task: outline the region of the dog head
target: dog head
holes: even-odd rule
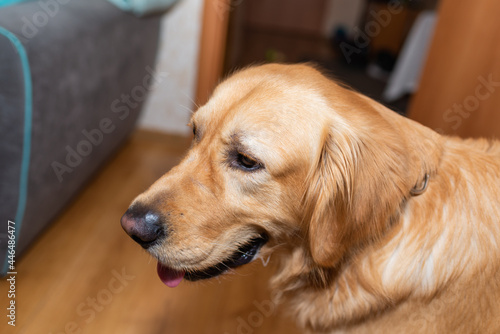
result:
[[[431,173],[437,163],[439,135],[399,116],[373,101],[328,79],[312,67],[305,65],[265,65],[244,70],[233,75],[218,86],[208,103],[194,113],[191,120],[194,135],[193,144],[183,161],[153,184],[147,191],[137,197],[122,218],[122,225],[127,233],[158,259],[158,275],[168,286],[176,286],[184,277],[190,280],[209,278],[249,262],[260,252],[267,251],[278,245],[303,248],[315,264],[322,267],[334,267],[352,251],[381,236],[388,228],[398,209],[410,195],[410,191],[425,173]]]

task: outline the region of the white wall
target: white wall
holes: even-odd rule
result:
[[[159,84],[153,86],[145,103],[139,122],[139,127],[176,134],[187,135],[191,130],[186,126],[190,117],[190,110],[194,108],[199,50],[202,20],[203,0],[181,0],[163,17],[160,37],[159,52],[155,71],[162,80]]]

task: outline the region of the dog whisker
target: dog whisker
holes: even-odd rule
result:
[[[191,108],[188,107],[181,104],[178,105],[187,111],[192,115],[194,112]]]
[[[186,96],[193,104],[198,110],[200,107],[192,98],[192,97],[185,92],[182,92],[182,94]],[[194,113],[194,111],[191,112]],[[190,107],[189,109],[191,109]]]

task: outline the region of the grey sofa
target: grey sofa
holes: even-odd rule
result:
[[[0,269],[4,273],[8,271],[7,256],[9,235],[16,235],[16,260],[35,238],[63,209],[97,170],[124,141],[132,130],[150,85],[154,83],[154,66],[159,30],[159,17],[137,18],[118,9],[104,0],[52,1],[52,7],[43,6],[41,2],[33,1],[0,8]],[[15,229],[8,231],[8,220]]]

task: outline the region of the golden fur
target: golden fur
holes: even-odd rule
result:
[[[209,102],[193,114],[191,123],[196,132],[192,147],[181,164],[162,177],[134,201],[153,208],[168,218],[169,237],[160,245],[149,251],[163,263],[176,270],[191,271],[210,267],[226,259],[242,244],[262,233],[269,235],[269,241],[261,250],[262,257],[275,251],[281,255],[282,267],[271,282],[278,301],[287,305],[300,324],[312,332],[343,333],[500,333],[500,142],[484,140],[464,140],[443,136],[387,109],[373,100],[343,87],[308,65],[265,65],[244,70],[235,74],[218,86]],[[240,153],[262,162],[263,168],[250,172],[233,167],[231,152]],[[421,196],[411,196],[412,187],[420,187],[426,174],[430,175],[428,187]]]

